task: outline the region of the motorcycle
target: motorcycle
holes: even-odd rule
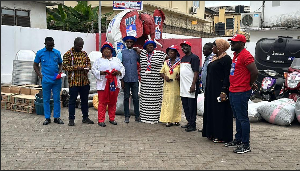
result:
[[[300,58],[295,58],[292,63],[290,67],[289,67],[287,72],[284,73],[285,80],[284,95],[286,97],[295,100],[293,101],[297,101],[298,98],[300,98]]]
[[[260,95],[262,100],[271,102],[271,101],[279,99],[284,97],[284,81],[284,76],[276,71],[267,69],[268,70],[259,70],[259,72],[263,73],[263,71],[266,75],[267,76],[263,78],[260,89],[259,90],[259,95]]]

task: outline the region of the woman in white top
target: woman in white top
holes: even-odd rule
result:
[[[112,44],[106,41],[101,48],[102,57],[97,59],[94,63],[92,67],[92,72],[96,79],[97,88],[98,92],[98,102],[99,100],[98,109],[98,125],[102,127],[106,127],[105,120],[106,108],[108,104],[109,122],[114,125],[118,125],[115,119],[116,106],[118,94],[121,87],[121,83],[120,79],[124,78],[125,73],[125,69],[123,65],[119,59],[115,57],[111,57],[114,51]]]

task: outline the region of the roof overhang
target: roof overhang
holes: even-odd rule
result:
[[[46,4],[46,6],[51,6],[55,5],[64,4],[64,1],[37,1],[35,2]]]

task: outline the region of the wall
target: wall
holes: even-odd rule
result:
[[[30,10],[30,17],[31,27],[34,28],[40,28],[45,29],[47,28],[46,17],[46,5],[41,3],[37,3],[33,1],[1,1],[1,7],[6,7],[12,9],[16,8],[14,9]]]
[[[1,25],[1,83],[10,83],[12,79],[13,63],[13,59],[14,61],[16,55],[19,50],[32,50],[35,52],[45,47],[44,46],[45,37],[49,36],[54,38],[55,48],[59,50],[62,54],[62,55],[74,45],[74,39],[77,37],[82,37],[85,43],[83,48],[88,54],[92,51],[96,51],[95,40],[95,34],[89,33],[70,32],[64,31],[43,29],[31,28],[15,26],[9,26]]]
[[[278,24],[283,26],[289,23],[291,23],[295,27],[298,23],[299,25],[300,15],[300,11],[299,7],[300,5],[300,1],[277,1],[280,2],[280,6],[278,6],[272,7],[272,1],[265,1],[264,20],[264,26],[266,26],[270,27]],[[250,1],[250,12],[262,12],[262,8],[260,8],[262,5],[262,1]]]

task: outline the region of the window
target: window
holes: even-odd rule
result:
[[[199,8],[200,6],[200,1],[193,1],[193,7],[195,7]]]
[[[234,29],[234,19],[232,18],[226,18],[226,29]]]
[[[1,19],[1,25],[8,25],[15,26],[13,25],[25,27],[30,27],[30,12],[25,10],[13,9],[8,9],[2,8]]]
[[[280,6],[280,1],[272,1],[272,7]]]

